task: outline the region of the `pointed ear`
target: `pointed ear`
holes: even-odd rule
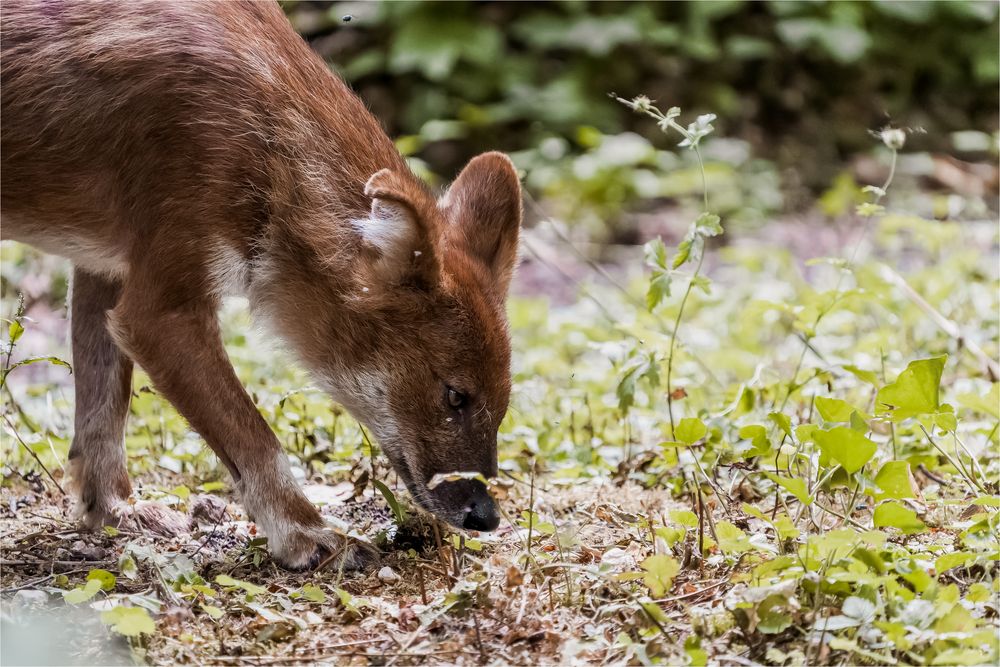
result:
[[[498,152],[488,152],[473,158],[458,176],[446,195],[443,203],[450,219],[449,237],[467,252],[483,262],[493,277],[500,297],[505,298],[517,260],[518,242],[522,216],[521,186],[514,165],[506,155]]]
[[[425,287],[433,284],[437,277],[437,260],[432,241],[428,211],[430,196],[411,180],[388,169],[382,169],[371,176],[365,186],[364,192],[372,201],[370,218],[354,222],[366,246],[372,252],[371,267],[376,275],[384,282],[390,284],[410,283]]]

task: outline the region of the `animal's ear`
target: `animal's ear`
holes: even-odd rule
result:
[[[371,252],[370,264],[376,276],[386,284],[412,284],[423,287],[431,286],[438,278],[437,260],[432,241],[430,226],[432,222],[428,208],[433,206],[433,200],[421,187],[408,178],[388,169],[382,169],[371,176],[365,186],[364,194],[372,199],[370,218],[355,222],[367,249]]]
[[[488,152],[473,158],[460,173],[443,200],[450,220],[449,236],[468,252],[484,263],[494,279],[498,296],[505,298],[517,259],[519,234],[522,216],[522,199],[520,182],[514,165],[506,155],[498,152]]]

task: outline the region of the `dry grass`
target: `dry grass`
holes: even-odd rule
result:
[[[256,566],[246,545],[254,530],[233,504],[216,526],[202,521],[194,534],[165,539],[122,533],[116,536],[79,532],[67,519],[67,501],[36,485],[3,489],[3,582],[5,635],[21,627],[64,623],[70,613],[86,618],[89,614],[60,601],[58,590],[83,582],[90,569],[103,568],[119,575],[114,592],[159,601],[156,632],[133,643],[139,658],[154,663],[247,664],[273,665],[324,662],[343,664],[552,664],[578,660],[590,663],[635,662],[637,649],[683,663],[680,637],[690,631],[690,607],[709,615],[730,585],[725,566],[685,569],[678,577],[674,596],[659,603],[667,618],[654,624],[636,602],[636,586],[628,580],[654,548],[645,517],[661,523],[672,502],[666,492],[608,483],[574,481],[572,485],[513,486],[504,507],[525,509],[533,494],[536,514],[545,521],[531,528],[533,545],[527,550],[528,528],[507,522],[496,534],[479,536],[481,546],[444,533],[438,546],[434,527],[415,516],[385,545],[381,568],[367,573],[312,572],[296,573],[280,570],[266,557]],[[335,523],[350,520],[370,538],[395,529],[381,500],[368,495],[324,508]],[[125,639],[111,635],[91,617],[87,642],[63,649],[83,658],[106,660],[127,656]],[[186,594],[177,582],[199,576],[211,585],[220,573],[268,588],[248,604],[241,590],[213,585],[215,598]],[[120,562],[124,549],[142,553],[147,547],[156,555],[141,561],[132,579],[124,576]],[[323,603],[295,596],[308,583],[323,591]],[[206,602],[219,607],[225,615],[216,621],[201,608]],[[53,595],[46,600],[17,590],[40,590]],[[102,593],[89,606],[106,607]]]

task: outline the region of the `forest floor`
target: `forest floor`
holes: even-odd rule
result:
[[[708,246],[704,273],[713,283],[697,279],[679,329],[674,328],[691,267],[670,273],[673,291],[650,303],[639,248],[625,248],[614,267],[599,265],[542,224],[526,236],[526,260],[509,307],[514,345],[512,408],[500,432],[502,525],[494,534],[452,532],[412,507],[393,473],[354,420],[327,400],[265,335],[250,326],[244,306],[228,303],[223,316],[228,352],[259,407],[284,444],[295,473],[333,526],[379,545],[383,561],[369,572],[288,572],[278,568],[233,495],[224,471],[179,416],[137,372],[126,445],[137,500],[165,503],[196,518],[197,529],[169,539],[121,530],[85,534],[74,524],[63,472],[72,426],[72,378],[62,366],[40,362],[14,368],[4,399],[4,479],[0,491],[2,664],[568,664],[991,664],[998,658],[1000,458],[997,453],[1000,393],[990,364],[998,352],[997,227],[993,221],[946,222],[891,210],[869,226],[852,216],[737,231]],[[26,289],[30,308],[12,360],[40,354],[67,358],[64,309],[39,295],[65,289],[65,266],[16,245],[3,245],[5,279]],[[667,224],[667,242],[684,234]]]

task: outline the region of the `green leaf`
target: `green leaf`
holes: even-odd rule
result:
[[[87,577],[88,581],[93,580],[99,581],[103,590],[108,591],[113,590],[116,584],[116,576],[107,570],[99,569],[94,569],[89,572]]]
[[[877,375],[872,371],[865,370],[853,365],[844,365],[843,368],[856,376],[860,380],[877,387],[879,383]]]
[[[889,461],[882,466],[874,480],[875,484],[881,489],[881,493],[874,494],[875,500],[892,499],[916,498],[916,483],[911,473],[910,464],[905,461]]]
[[[742,439],[750,439],[754,448],[743,455],[748,458],[767,455],[771,450],[771,445],[767,436],[767,429],[761,425],[750,425],[739,428],[738,436]]]
[[[651,312],[661,303],[671,295],[671,287],[672,277],[668,271],[654,270],[649,285],[646,296],[646,301],[647,309]]]
[[[826,454],[842,466],[846,472],[852,474],[863,468],[875,454],[877,447],[875,443],[855,430],[847,427],[837,427],[830,430],[818,430],[813,434],[813,438]]]
[[[721,220],[719,216],[708,212],[702,212],[694,222],[694,226],[696,233],[703,237],[713,237],[723,233],[723,229],[721,225]]]
[[[809,494],[807,484],[805,480],[797,477],[793,478],[783,477],[767,471],[761,471],[764,475],[790,493],[803,504],[808,506],[813,502],[814,498]]]
[[[876,399],[877,413],[888,416],[894,421],[901,421],[913,416],[938,413],[940,409],[939,394],[940,382],[947,356],[940,356],[911,362],[894,383],[888,385],[879,390]]]
[[[852,414],[858,409],[841,399],[824,397],[817,397],[815,403],[816,407],[823,419],[829,422],[849,422]]]
[[[298,594],[298,596],[302,597],[312,602],[323,604],[326,600],[326,593],[320,588],[313,584],[304,584]]]
[[[706,425],[698,418],[685,418],[680,421],[675,431],[674,436],[678,441],[690,444],[696,443],[706,435],[707,431]]]
[[[72,372],[72,368],[70,364],[64,360],[54,356],[34,356],[23,359],[12,365],[8,371],[12,370],[17,367],[29,365],[42,362],[47,362],[55,365],[64,367],[68,369]]]
[[[896,502],[889,501],[881,504],[874,510],[873,521],[874,526],[880,528],[893,527],[908,535],[923,532],[926,527],[914,511]]]
[[[216,606],[208,604],[201,604],[200,607],[208,616],[214,620],[218,620],[224,616],[224,611],[220,608]]]
[[[372,479],[374,485],[384,497],[389,506],[398,525],[402,525],[405,521],[405,513],[392,491],[382,481]]]
[[[645,263],[652,268],[666,270],[667,268],[667,256],[666,247],[660,237],[648,242],[644,245]]]
[[[935,655],[931,662],[932,665],[961,666],[968,666],[988,664],[990,661],[990,656],[986,653],[980,650],[973,648],[948,648]]]
[[[780,428],[790,439],[794,440],[791,423],[791,419],[785,414],[778,412],[770,412],[768,418]]]
[[[977,554],[968,552],[956,552],[945,554],[937,558],[935,562],[935,573],[939,575],[953,568],[966,565],[968,563],[977,559]]]
[[[703,667],[707,664],[708,658],[708,654],[706,650],[701,647],[701,640],[699,636],[695,634],[690,634],[685,638],[684,647],[684,651],[688,658],[688,665],[691,667]]]
[[[212,493],[216,491],[224,490],[226,487],[226,483],[219,481],[212,482],[208,482],[203,484],[199,487],[202,492],[207,493]]]
[[[154,634],[156,625],[145,608],[118,606],[101,613],[101,622],[112,626],[112,630],[126,636],[137,636],[141,634]]]
[[[671,588],[673,579],[680,570],[680,565],[676,559],[666,555],[659,554],[648,557],[642,562],[641,567],[646,573],[643,580],[654,597],[662,597]]]
[[[716,534],[718,541],[718,545],[722,551],[728,554],[745,552],[754,548],[749,539],[744,532],[732,523],[725,521],[721,521],[716,524]]]
[[[79,586],[69,591],[63,591],[62,595],[67,603],[74,604],[80,604],[93,598],[96,593],[102,589],[102,582],[98,579],[89,579],[83,587]]]
[[[242,589],[251,597],[268,592],[266,588],[252,583],[237,579],[225,574],[220,574],[215,579],[215,583],[229,588],[237,587]]]
[[[668,515],[671,520],[679,525],[690,528],[698,527],[698,519],[696,514],[689,510],[671,510]]]
[[[11,320],[8,329],[9,339],[8,344],[15,344],[23,334],[25,330],[22,324],[19,320]]]
[[[783,632],[791,625],[793,620],[791,615],[785,611],[788,606],[788,599],[781,595],[772,595],[762,601],[756,612],[759,619],[756,630],[764,634],[777,634]]]
[[[957,396],[957,400],[960,405],[969,409],[1000,419],[1000,383],[994,382],[991,386],[990,390],[984,395],[972,393],[964,393]]]
[[[677,253],[674,258],[672,264],[672,268],[676,269],[686,263],[690,257],[693,241],[691,238],[686,238],[677,246]]]

